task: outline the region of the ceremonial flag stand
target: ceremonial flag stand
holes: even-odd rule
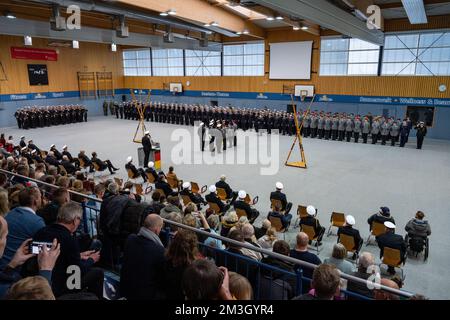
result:
[[[294,118],[296,129],[296,136],[290,150],[287,158],[284,165],[288,166],[307,169],[306,159],[302,142],[301,131],[302,126],[303,128],[303,122],[299,125],[296,106],[294,103],[294,96],[295,95],[291,94],[291,101],[293,109],[294,114]],[[301,156],[301,161],[297,161],[289,162],[292,152],[298,140],[299,147]],[[303,119],[310,113],[310,109],[315,98],[315,95],[314,95],[308,107]],[[304,102],[307,95],[307,90],[301,92],[301,101]]]
[[[139,104],[134,93],[132,89],[130,89],[131,95],[133,99],[133,103],[136,108],[138,112],[139,117],[139,121],[138,126],[134,135],[133,142],[137,143],[141,143],[142,142],[142,138],[145,134],[146,129],[145,122],[145,111],[150,101],[151,91],[149,88],[147,99],[147,102],[143,106]],[[141,130],[142,134],[140,138],[138,138],[138,134]]]

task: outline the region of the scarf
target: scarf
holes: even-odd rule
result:
[[[154,243],[158,244],[162,247],[164,247],[159,237],[153,232],[144,227],[141,227],[138,233],[138,235],[143,237],[149,240],[154,242]]]

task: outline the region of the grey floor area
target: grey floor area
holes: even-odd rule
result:
[[[369,235],[366,219],[373,213],[377,212],[380,206],[389,206],[396,221],[398,233],[404,235],[404,226],[417,210],[424,211],[433,231],[430,242],[430,257],[426,263],[421,259],[409,258],[404,269],[406,276],[404,289],[436,299],[450,299],[450,231],[450,142],[425,139],[424,150],[415,150],[415,140],[410,141],[406,148],[308,139],[304,139],[304,148],[308,163],[308,170],[283,166],[286,156],[293,141],[293,137],[279,136],[279,145],[271,155],[279,169],[275,175],[261,175],[260,169],[268,165],[242,164],[179,164],[175,156],[180,155],[180,145],[185,147],[190,143],[175,141],[173,136],[189,132],[180,129],[186,129],[194,136],[192,127],[150,123],[146,126],[151,132],[153,140],[160,142],[162,147],[162,164],[164,171],[175,162],[177,175],[186,181],[195,181],[202,185],[215,183],[221,174],[227,174],[229,184],[236,190],[244,188],[252,197],[259,195],[259,202],[256,206],[262,213],[256,224],[267,214],[270,205],[269,195],[277,181],[283,182],[288,199],[294,204],[293,215],[298,204],[311,204],[318,208],[318,216],[323,226],[329,227],[329,218],[332,211],[355,215],[357,227],[365,239]],[[137,144],[131,142],[137,126],[137,121],[120,120],[110,117],[96,117],[87,122],[25,131],[14,128],[1,128],[1,132],[14,135],[15,141],[23,134],[28,139],[32,138],[39,147],[46,149],[54,142],[59,148],[66,143],[74,156],[83,148],[89,153],[95,150],[101,159],[109,159],[122,169],[116,175],[126,178],[126,173],[124,169],[125,160],[129,154],[137,159]],[[242,137],[238,137],[237,153],[258,154],[261,143],[244,143]],[[326,238],[319,256],[323,259],[329,256],[336,239],[334,235]],[[293,246],[298,229],[291,228],[285,239]],[[379,250],[376,246],[363,247],[374,254],[378,260]],[[299,160],[299,152],[295,149],[294,159]],[[192,151],[197,157],[202,155],[200,151]],[[276,141],[272,141],[271,146],[276,147]]]

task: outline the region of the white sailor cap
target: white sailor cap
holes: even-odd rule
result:
[[[130,155],[128,158],[127,156],[127,163],[131,162],[133,159]]]
[[[345,219],[347,225],[352,225],[352,227],[355,223],[355,218],[351,215],[347,215]]]
[[[153,161],[149,161],[148,163],[148,167],[151,168],[155,167],[154,166],[154,162]]]
[[[394,229],[396,228],[395,224],[389,221],[385,221],[384,224],[386,228],[390,229]]]
[[[284,187],[282,183],[281,182],[277,182],[276,185],[276,189],[282,190]]]
[[[67,145],[64,145],[62,148],[63,150],[67,148]]]
[[[184,182],[182,186],[184,188],[182,189],[186,189],[189,188],[191,184],[189,183],[191,182]]]
[[[211,193],[215,193],[217,189],[215,185],[211,185],[209,188],[209,190]]]
[[[307,207],[307,211],[308,215],[313,216],[316,214],[316,210],[314,206],[310,205],[308,206]]]
[[[241,189],[238,193],[239,198],[241,199],[245,199],[247,195],[246,191],[242,190]]]
[[[56,146],[54,145],[56,144],[52,144],[51,146],[50,144],[50,149]]]
[[[151,133],[149,131],[145,131],[145,135],[149,135]]]

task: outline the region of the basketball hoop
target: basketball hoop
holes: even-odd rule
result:
[[[175,86],[172,91],[173,97],[174,95],[175,97],[178,92],[178,87]]]
[[[308,94],[308,91],[306,90],[301,90],[301,96],[300,94],[301,98],[301,102],[304,102]]]

